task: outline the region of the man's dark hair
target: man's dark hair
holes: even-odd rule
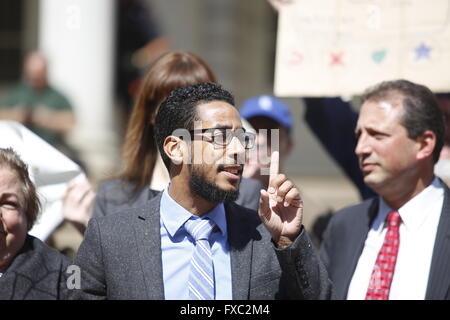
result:
[[[196,107],[201,104],[214,101],[224,101],[234,106],[234,99],[231,93],[227,91],[217,84],[207,82],[174,89],[166,99],[161,104],[155,120],[154,132],[156,144],[158,146],[163,162],[170,172],[170,159],[165,153],[163,147],[163,141],[177,129],[185,129],[189,131],[194,129],[194,122],[199,119],[196,112]]]
[[[403,80],[386,81],[380,83],[366,91],[363,96],[363,103],[366,101],[379,101],[383,99],[388,99],[393,94],[398,93],[402,94],[404,111],[400,121],[401,124],[406,128],[409,138],[415,139],[421,135],[427,130],[434,132],[436,136],[436,145],[433,151],[433,157],[435,164],[438,160],[444,143],[445,126],[443,113],[439,107],[436,97],[426,86],[421,85],[402,79]]]

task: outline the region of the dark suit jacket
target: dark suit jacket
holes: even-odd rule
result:
[[[82,269],[81,290],[72,290],[70,299],[164,299],[164,286],[162,272],[160,229],[160,207],[161,193],[142,207],[130,208],[112,215],[91,219],[74,263]],[[271,237],[261,222],[256,212],[231,203],[225,205],[228,228],[228,238],[230,250],[232,281],[232,295],[234,299],[329,299],[333,291],[324,267],[314,251],[305,229],[290,247],[282,250],[275,249],[271,241]]]
[[[379,202],[378,198],[366,200],[366,201],[360,204],[342,210],[334,215],[329,224],[325,232],[321,250],[321,257],[328,270],[330,278],[333,282],[337,299],[346,299],[351,280],[360,256],[363,250],[366,238],[373,221],[377,215]],[[444,198],[443,207],[438,227],[433,253],[427,289],[425,299],[450,299],[450,191],[448,187],[444,185]]]
[[[159,194],[159,191],[153,190],[146,186],[134,194],[133,191],[133,185],[120,179],[114,179],[103,183],[99,187],[93,208],[93,217],[99,217],[116,212],[124,210],[131,207],[138,207],[143,205],[150,199]],[[260,191],[263,187],[259,180],[243,178],[240,185],[240,193],[236,203],[244,207],[257,211],[259,207]]]
[[[48,247],[40,240],[28,234],[24,245],[4,274],[0,278],[0,300],[54,300],[67,298],[66,271],[67,267],[70,263],[69,259],[57,251]]]

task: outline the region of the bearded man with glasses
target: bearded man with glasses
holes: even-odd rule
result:
[[[298,189],[285,175],[278,173],[279,156],[277,152],[272,155],[268,190],[262,190],[258,213],[235,204],[239,189],[246,152],[254,145],[254,136],[244,131],[231,94],[214,83],[202,83],[173,90],[160,107],[155,122],[155,139],[164,163],[169,170],[171,182],[166,189],[143,206],[91,220],[75,261],[81,269],[81,289],[71,292],[74,299],[245,299],[328,299],[332,297],[332,287],[322,263],[315,253],[307,232],[302,225],[303,205]]]

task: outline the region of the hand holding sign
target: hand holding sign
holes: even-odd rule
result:
[[[271,160],[269,185],[268,190],[261,190],[261,196],[259,210],[259,214],[264,224],[272,236],[273,241],[280,247],[285,247],[292,243],[299,234],[302,226],[303,204],[298,190],[293,183],[283,174],[279,174],[279,152],[272,152]]]

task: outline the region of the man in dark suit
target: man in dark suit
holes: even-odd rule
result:
[[[363,103],[356,128],[357,144],[355,151],[364,177],[364,182],[379,195],[358,205],[344,209],[334,215],[325,233],[320,255],[327,268],[339,299],[450,299],[450,274],[447,269],[450,264],[450,189],[433,175],[433,167],[439,157],[443,144],[445,127],[442,113],[432,92],[426,87],[404,80],[396,80],[382,83],[368,90],[363,98]]]
[[[261,191],[259,214],[233,203],[239,193],[239,187],[246,150],[254,145],[254,137],[244,131],[232,95],[216,84],[204,83],[174,90],[160,106],[155,122],[155,139],[164,162],[170,173],[171,183],[166,189],[141,207],[127,209],[122,212],[91,219],[74,263],[81,268],[81,289],[72,291],[73,299],[330,299],[332,290],[325,268],[315,254],[309,238],[302,225],[302,202],[297,188],[283,175],[278,173],[278,153],[273,156],[269,189]]]

